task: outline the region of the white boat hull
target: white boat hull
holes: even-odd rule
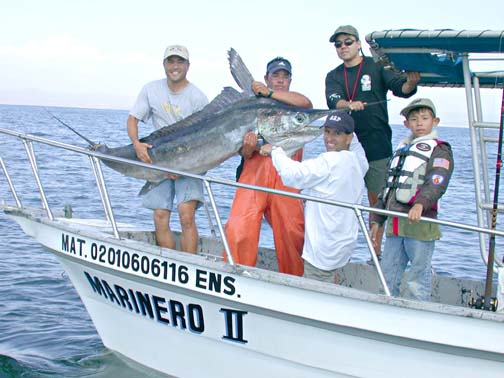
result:
[[[247,267],[232,267],[224,263],[161,248],[129,239],[118,240],[103,231],[61,220],[52,222],[23,215],[18,211],[13,216],[23,229],[55,254],[64,267],[83,301],[106,347],[140,364],[161,372],[179,377],[253,377],[266,376],[289,377],[419,377],[434,376],[473,377],[499,377],[504,370],[504,329],[504,315],[442,304],[408,301]]]

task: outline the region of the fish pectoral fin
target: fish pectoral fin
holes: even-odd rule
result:
[[[144,195],[157,185],[159,183],[157,183],[150,181],[146,181],[146,182],[139,192],[138,195],[138,196],[142,196]]]

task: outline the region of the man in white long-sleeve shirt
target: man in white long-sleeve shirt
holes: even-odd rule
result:
[[[264,155],[271,154],[273,164],[281,177],[284,184],[302,190],[303,194],[326,199],[360,205],[365,188],[364,177],[368,169],[368,164],[362,147],[356,139],[353,144],[354,121],[351,116],[343,112],[335,112],[328,116],[324,124],[324,141],[327,151],[315,158],[299,162],[290,159],[281,148],[270,145],[262,146],[260,153]],[[305,242],[302,256],[305,261],[304,277],[316,279],[335,283],[339,283],[338,270],[347,264],[354,250],[358,234],[358,222],[352,209],[343,208],[311,201],[307,201],[305,211]]]

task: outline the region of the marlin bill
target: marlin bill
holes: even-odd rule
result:
[[[157,130],[139,141],[152,145],[149,153],[154,165],[190,173],[201,174],[217,166],[238,152],[242,144],[244,135],[249,132],[255,132],[267,142],[280,146],[288,152],[293,152],[323,133],[321,128],[309,126],[312,122],[329,114],[331,110],[306,109],[289,106],[272,99],[253,96],[251,89],[252,77],[235,50],[231,49],[229,53],[230,72],[244,92],[239,92],[233,88],[227,87],[203,109],[176,123]],[[103,159],[104,164],[124,175],[156,183],[166,178],[166,174],[158,171]],[[103,144],[94,147],[96,151],[117,157],[138,161],[135,151],[132,144],[123,147],[111,148]]]

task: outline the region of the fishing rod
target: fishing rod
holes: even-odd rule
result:
[[[364,111],[366,107],[371,106],[378,105],[390,101],[390,99],[384,99],[386,100],[382,100],[373,102],[365,103],[364,109],[363,109]],[[350,106],[346,106],[348,107],[338,109],[336,110],[340,110],[349,112],[351,114],[352,111],[354,111]],[[351,100],[350,103],[352,102]]]
[[[92,147],[96,145],[96,143],[95,143],[75,130],[70,126],[57,117],[45,108],[44,109],[51,117],[55,119],[63,125],[82,138]]]
[[[386,100],[382,100],[374,102],[367,103],[366,102],[365,107],[377,105],[390,101],[390,99],[384,99]],[[334,111],[349,112],[351,113],[353,111],[348,105],[347,107],[336,109],[334,109]],[[321,128],[322,126],[323,125],[318,126],[314,125],[308,125],[304,127],[311,128]]]
[[[494,230],[496,226],[498,207],[498,199],[500,179],[500,173],[502,165],[502,146],[504,123],[504,88],[503,90],[502,97],[500,122],[496,168],[492,214],[492,218],[491,229]],[[484,302],[483,306],[484,310],[489,310],[491,305],[492,280],[493,276],[493,270],[495,255],[495,235],[491,235],[489,241],[489,249],[487,265],[487,271],[485,289]]]

